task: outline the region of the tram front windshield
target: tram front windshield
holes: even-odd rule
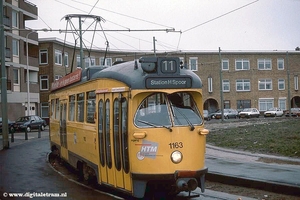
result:
[[[164,127],[168,128],[172,126],[189,126],[200,125],[203,123],[203,119],[202,119],[193,97],[188,93],[174,93],[170,94],[162,93],[155,93],[146,97],[139,106],[135,115],[134,122],[136,126],[144,128],[149,127]]]

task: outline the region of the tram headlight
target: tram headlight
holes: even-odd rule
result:
[[[179,151],[174,151],[173,153],[172,151],[171,158],[172,162],[176,164],[180,163],[181,162],[183,157],[181,152]]]

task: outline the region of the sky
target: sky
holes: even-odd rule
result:
[[[79,16],[89,15],[92,17],[82,18],[83,46],[87,48],[104,49],[109,45],[109,50],[126,51],[152,51],[161,52],[184,51],[216,51],[220,48],[224,51],[290,51],[300,46],[300,0],[174,0],[84,0],[28,0],[38,6],[38,19],[26,22],[28,28],[40,30],[45,28],[52,31],[38,31],[40,38],[51,38],[55,37],[67,42],[74,44],[79,35],[74,35],[74,30],[79,30]],[[95,16],[101,18],[100,23],[94,23]],[[68,15],[74,15],[69,21],[64,18]]]

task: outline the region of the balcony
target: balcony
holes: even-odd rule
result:
[[[19,6],[23,11],[24,9],[24,20],[34,20],[38,19],[38,9],[36,5],[26,0],[22,1],[19,1]]]

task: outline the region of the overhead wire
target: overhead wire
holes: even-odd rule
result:
[[[218,16],[214,18],[204,22],[200,24],[190,28],[182,32],[184,33],[196,28],[203,25],[213,21],[220,18],[225,16],[236,11],[248,6],[259,1],[260,0],[256,0],[254,1],[242,6],[228,12]]]

